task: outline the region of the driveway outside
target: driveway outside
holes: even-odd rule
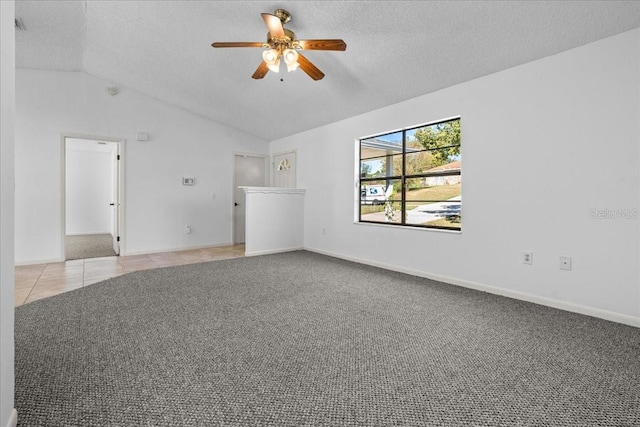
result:
[[[440,202],[420,205],[408,211],[406,220],[408,224],[422,224],[451,216],[456,216],[461,214],[461,196],[456,196],[444,202]],[[386,222],[384,212],[379,212],[362,215],[361,219],[367,221]],[[399,212],[395,212],[395,222],[399,222]]]

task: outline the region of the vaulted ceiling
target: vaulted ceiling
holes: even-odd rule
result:
[[[16,63],[18,68],[82,71],[104,79],[123,90],[134,90],[237,129],[271,140],[323,125],[583,45],[602,38],[640,27],[640,1],[184,1],[38,1],[16,0],[16,14],[27,29],[16,33]],[[252,48],[212,49],[213,41],[265,41],[267,31],[259,13],[272,13],[279,8],[287,9],[294,18],[286,26],[302,39],[342,38],[348,45],[346,52],[305,51],[305,55],[327,75],[323,80],[314,81],[301,71],[270,73],[262,80],[253,80],[251,75],[261,61],[261,50]]]

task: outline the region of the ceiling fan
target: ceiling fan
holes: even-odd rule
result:
[[[274,14],[262,13],[261,15],[268,29],[267,42],[215,42],[211,44],[215,48],[246,47],[252,47],[268,49],[262,52],[263,60],[251,77],[255,79],[262,79],[270,71],[279,72],[281,57],[284,61],[288,71],[293,71],[299,67],[314,80],[321,80],[325,74],[297,50],[323,50],[346,51],[346,43],[340,39],[329,39],[297,40],[293,31],[284,28],[284,24],[291,20],[291,14],[284,9],[277,9]]]

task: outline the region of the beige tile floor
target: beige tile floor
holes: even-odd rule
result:
[[[130,256],[119,256],[74,260],[63,262],[21,266],[16,266],[15,273],[15,306],[19,306],[33,301],[92,284],[127,273],[154,268],[183,265],[244,256],[244,245],[232,245],[230,246]]]

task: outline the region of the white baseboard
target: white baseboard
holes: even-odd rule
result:
[[[13,408],[10,415],[6,425],[6,427],[16,427],[17,425],[17,410],[14,408]]]
[[[125,256],[142,255],[167,252],[175,252],[199,249],[213,248],[218,247],[232,246],[234,243],[226,243],[222,244],[192,246],[188,247],[156,249],[143,251],[122,251],[122,246],[120,256]],[[47,259],[33,260],[17,262],[13,265],[19,266],[41,264],[64,262],[66,260],[59,258],[51,258]]]
[[[640,328],[640,317],[636,317],[606,310],[540,296],[479,283],[435,274],[426,273],[422,271],[400,267],[400,266],[378,262],[328,251],[310,248],[304,248],[305,250],[329,256],[389,270],[408,274],[450,284],[516,299],[563,310],[590,316],[598,318]]]
[[[71,233],[67,232],[66,235],[67,236],[84,236],[102,234],[106,234],[113,235],[111,231],[109,230],[107,231],[85,232]]]
[[[245,251],[245,256],[255,256],[272,254],[288,252],[299,250],[303,250],[305,248],[301,247],[290,247],[292,248],[276,249],[272,250],[254,251],[248,252],[250,251]]]
[[[224,243],[222,244],[213,244],[193,246],[188,247],[170,248],[157,249],[140,251],[126,251],[126,253],[121,253],[121,256],[125,256],[142,255],[159,253],[170,252],[177,252],[191,250],[213,248],[231,246],[234,244],[232,243]]]
[[[63,262],[65,261],[58,258],[49,258],[51,259],[46,259],[34,260],[15,262],[14,266],[23,266],[28,265],[45,264]]]

